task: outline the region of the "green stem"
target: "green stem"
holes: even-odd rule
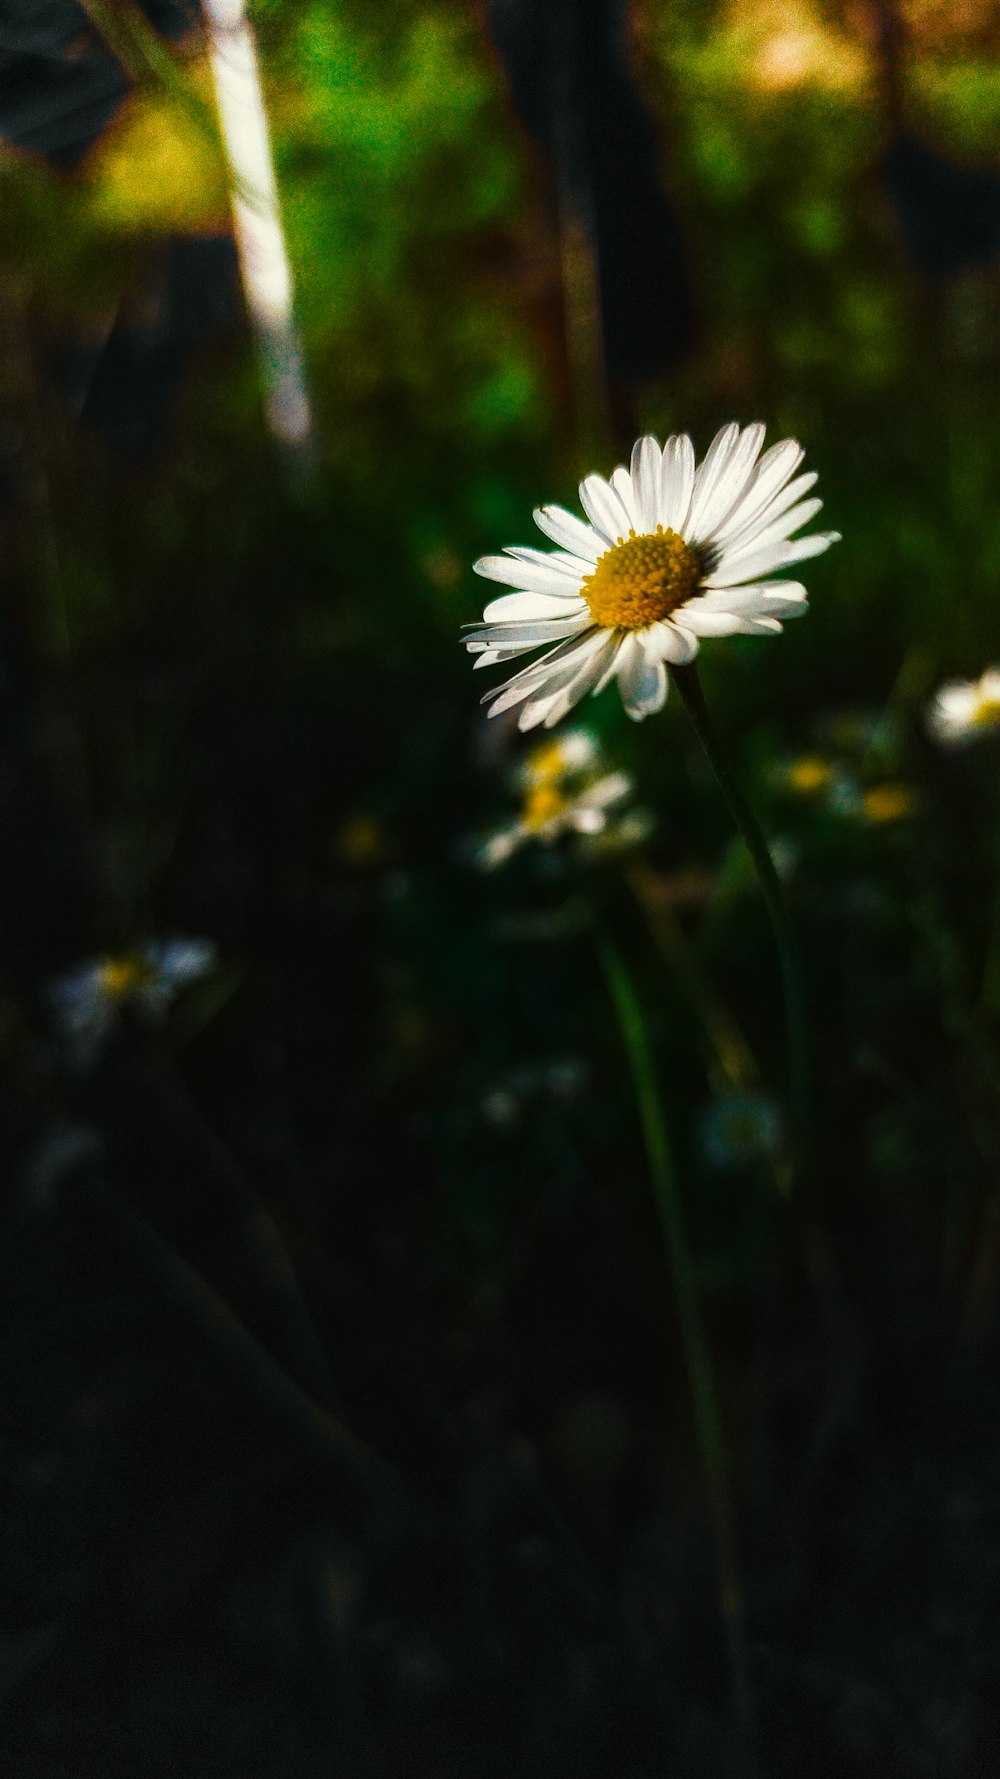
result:
[[[997,874],[988,944],[979,995],[979,1006],[989,1015],[996,1016],[1000,1011],[1000,846],[994,846]]]
[[[789,1049],[789,1070],[794,1143],[799,1177],[804,1176],[811,1150],[811,1089],[808,1030],[802,970],[797,940],[782,890],[764,835],[738,780],[727,753],[711,720],[695,664],[671,668],[672,676],[755,867],[760,887],[770,917],[779,957],[786,1012]]]
[[[629,1059],[660,1225],[671,1275],[713,1533],[720,1590],[720,1603],[726,1631],[737,1712],[746,1729],[751,1715],[742,1621],[742,1596],[737,1563],[726,1454],[714,1377],[698,1294],[694,1264],[687,1237],[675,1175],[663,1107],[645,1023],[634,987],[619,951],[605,931],[596,928],[595,943]]]
[[[273,1307],[277,1324],[282,1327],[288,1351],[309,1393],[328,1405],[338,1398],[323,1339],[313,1319],[290,1252],[279,1227],[259,1197],[241,1165],[203,1115],[193,1097],[167,1061],[157,1070],[150,1069],[144,1078],[161,1117],[171,1122],[177,1135],[199,1154],[206,1168],[224,1190],[238,1218],[239,1232],[246,1252]]]
[[[698,957],[667,902],[658,895],[659,879],[645,860],[640,857],[626,860],[622,868],[624,877],[644,915],[656,948],[673,975],[675,982],[696,1015],[705,1033],[716,1072],[735,1093],[749,1094],[759,1090],[759,1072],[754,1058],[735,1021],[703,975]]]
[[[166,1294],[199,1329],[236,1379],[240,1379],[263,1407],[342,1484],[363,1499],[397,1497],[402,1483],[394,1467],[369,1447],[324,1406],[313,1400],[268,1352],[228,1305],[140,1211],[96,1176],[90,1184],[97,1200],[112,1211]]]

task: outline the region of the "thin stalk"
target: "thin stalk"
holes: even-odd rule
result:
[[[979,1008],[989,1016],[995,1017],[1000,1011],[1000,843],[994,846],[997,876],[992,909],[990,931],[979,994]],[[995,834],[997,824],[991,823]]]
[[[715,1547],[721,1605],[732,1675],[734,1700],[740,1720],[747,1730],[751,1717],[751,1701],[744,1644],[742,1594],[736,1556],[726,1451],[710,1354],[700,1306],[695,1270],[677,1187],[663,1106],[644,1018],[625,963],[610,937],[598,926],[595,935],[596,947],[628,1056],[660,1226],[671,1275]]]
[[[969,1065],[965,1075],[993,1105],[989,1128],[983,1132],[978,1143],[985,1167],[992,1173],[995,1155],[994,1121],[1000,1096],[1000,1056],[984,995],[975,1003],[969,986],[968,973],[957,941],[931,897],[926,896],[914,906],[914,919],[938,978],[943,1015],[949,1031],[965,1045]],[[971,1276],[966,1287],[961,1329],[964,1338],[978,1338],[989,1321],[989,1298],[995,1293],[997,1272],[1000,1267],[1000,1227],[994,1194],[984,1194],[976,1219]],[[971,1128],[975,1139],[978,1121],[973,1117]]]
[[[712,1089],[749,1097],[761,1093],[761,1079],[756,1060],[737,1023],[702,972],[698,956],[669,907],[657,895],[657,876],[643,859],[634,859],[623,864],[623,876],[645,917],[654,945],[673,976],[675,986],[688,1002],[702,1028],[708,1051],[707,1067]],[[780,1154],[768,1157],[764,1170],[778,1191],[786,1195],[790,1184],[790,1158],[783,1142]]]
[[[640,858],[627,860],[623,866],[623,876],[644,915],[655,945],[704,1030],[715,1066],[714,1070],[734,1092],[747,1094],[759,1091],[760,1075],[752,1053],[733,1017],[704,976],[694,949],[687,941],[678,921],[665,901],[657,895],[658,878],[646,861]]]
[[[785,1003],[789,1050],[789,1074],[794,1142],[799,1178],[805,1173],[811,1150],[811,1087],[808,1032],[803,977],[798,945],[779,879],[759,823],[741,787],[727,753],[711,719],[695,665],[672,668],[672,676],[752,860],[771,921],[778,953]]]
[[[243,1167],[209,1123],[181,1078],[166,1064],[157,1071],[150,1070],[146,1079],[160,1111],[174,1126],[179,1137],[193,1147],[224,1190],[237,1213],[239,1234],[247,1255],[267,1293],[289,1350],[309,1392],[328,1404],[337,1400],[337,1391],[322,1337],[313,1319],[290,1250],[278,1224],[264,1205]]]
[[[366,1500],[393,1498],[401,1492],[401,1481],[394,1467],[369,1447],[327,1409],[302,1389],[256,1338],[228,1305],[158,1230],[129,1201],[100,1182],[99,1177],[92,1182],[99,1197],[116,1216],[149,1269],[168,1295],[201,1331],[219,1357],[275,1420],[343,1484]]]

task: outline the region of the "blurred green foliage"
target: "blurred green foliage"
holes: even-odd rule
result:
[[[316,425],[316,458],[303,470],[283,464],[264,426],[248,337],[196,357],[173,393],[158,455],[134,467],[116,460],[53,385],[54,349],[68,340],[102,346],[124,305],[142,311],[166,236],[224,228],[224,166],[204,116],[208,83],[196,41],[177,51],[177,82],[143,81],[106,137],[71,174],[5,150],[0,175],[7,240],[0,289],[6,340],[0,390],[18,446],[19,499],[9,531],[25,621],[63,643],[97,831],[125,926],[183,909],[240,952],[253,953],[253,860],[267,853],[272,915],[324,945],[370,943],[373,960],[346,1011],[360,1123],[401,1106],[417,1149],[432,1151],[448,1216],[490,1248],[518,1217],[558,1209],[594,1168],[640,1167],[633,1113],[587,935],[516,926],[518,912],[556,914],[575,884],[559,861],[520,860],[508,878],[481,883],[461,860],[461,841],[503,803],[498,772],[515,744],[476,727],[478,685],[458,647],[458,626],[480,610],[469,563],[481,552],[532,539],[531,507],[544,499],[573,503],[583,438],[617,429],[611,460],[628,448],[630,427],[691,430],[700,450],[720,422],[758,417],[802,439],[843,545],[809,573],[813,612],[779,641],[708,645],[707,684],[768,819],[796,848],[794,888],[820,1014],[825,1113],[845,1144],[840,1166],[938,1183],[953,1133],[924,1140],[929,1095],[955,1102],[964,1005],[988,943],[992,848],[964,848],[998,813],[962,761],[936,762],[921,731],[923,702],[945,672],[977,673],[1000,649],[1000,444],[994,418],[1000,311],[995,263],[934,284],[909,265],[880,173],[890,125],[874,47],[834,8],[636,7],[635,68],[659,124],[663,178],[683,218],[699,312],[700,336],[681,374],[620,401],[615,421],[576,412],[564,325],[564,245],[545,169],[512,112],[480,12],[456,0],[410,0],[390,8],[267,3],[254,9]],[[767,932],[749,884],[728,893],[729,827],[678,711],[631,731],[609,691],[592,714],[661,820],[651,853],[666,887],[694,872],[710,886],[679,913],[777,1088],[783,1043]],[[919,812],[902,824],[854,822],[774,793],[774,762],[817,746],[830,713],[892,709],[891,758],[855,762],[863,783],[918,780]],[[942,152],[995,164],[1000,150],[1000,76],[974,29],[944,46],[916,31],[905,56],[907,121]],[[649,979],[649,1009],[687,1168],[704,1184],[695,1220],[729,1233],[705,1255],[722,1273],[772,1216],[746,1231],[743,1186],[714,1178],[698,1157],[694,1111],[707,1097],[702,1039],[667,974]],[[577,1052],[603,1088],[571,1109],[540,1095],[500,1134],[480,1114],[497,1078]],[[610,866],[597,887],[639,956],[644,930]],[[364,860],[340,842],[358,820],[383,837]],[[254,1006],[246,987],[225,1005],[223,1046]],[[965,963],[942,985],[939,935],[952,933]],[[979,1168],[975,1099],[961,1165]],[[250,842],[244,804],[257,797],[259,824]]]

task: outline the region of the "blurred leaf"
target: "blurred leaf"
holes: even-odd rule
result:
[[[193,126],[190,112],[175,95],[159,89],[133,93],[111,132],[106,133],[88,163],[87,211],[95,224],[112,232],[166,234],[225,228],[228,218],[227,184],[222,147]],[[196,83],[208,103],[210,89],[207,68],[200,66]]]

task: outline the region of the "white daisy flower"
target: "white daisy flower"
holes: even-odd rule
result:
[[[986,670],[978,681],[950,681],[940,688],[931,702],[927,712],[928,728],[935,739],[944,746],[953,747],[965,745],[1000,727],[1000,668],[993,667]]]
[[[832,532],[792,538],[822,507],[818,499],[804,499],[816,481],[815,474],[795,475],[804,453],[795,440],[784,440],[760,456],[765,426],[729,424],[718,433],[697,470],[691,438],[675,434],[662,448],[653,436],[640,437],[633,450],[630,469],[618,466],[608,481],[593,473],[579,487],[587,522],[556,506],[542,506],[533,515],[540,530],[559,547],[551,551],[515,547],[476,562],[475,572],[515,589],[486,606],[483,625],[464,639],[479,668],[508,662],[545,644],[553,647],[486,697],[492,717],[521,703],[520,729],[555,725],[587,692],[597,692],[616,676],[626,711],[636,721],[662,708],[667,694],[667,666],[691,662],[704,636],[780,633],[783,620],[806,610],[805,586],[769,577],[826,550],[840,535]]]
[[[611,820],[598,832],[582,836],[578,844],[578,855],[586,861],[605,861],[633,851],[644,843],[653,832],[655,821],[651,812],[642,806],[627,810]]]
[[[548,783],[560,783],[567,777],[594,768],[599,758],[598,743],[593,733],[585,728],[575,726],[548,741],[533,746],[519,767],[518,782],[527,788]]]
[[[153,1022],[163,1017],[171,1001],[183,987],[211,971],[217,954],[210,940],[175,939],[147,942],[125,952],[94,959],[52,982],[47,993],[55,1025],[77,1066],[90,1067],[108,1036],[122,1007],[128,1005]]]
[[[629,797],[634,786],[630,774],[619,771],[602,775],[571,790],[554,777],[528,781],[523,806],[513,820],[480,842],[477,849],[478,862],[486,869],[494,869],[505,863],[522,846],[532,841],[550,844],[569,834],[595,836],[605,830],[611,809]]]

